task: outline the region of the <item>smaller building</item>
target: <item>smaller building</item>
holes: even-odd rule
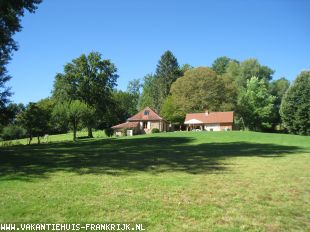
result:
[[[161,132],[167,131],[168,129],[168,122],[156,113],[155,111],[148,107],[147,107],[141,111],[127,120],[127,122],[113,126],[112,129],[114,129],[116,135],[123,135],[123,134],[125,130],[132,130],[133,134],[144,134],[151,133],[154,128],[156,128]]]
[[[187,126],[187,130],[195,130],[218,131],[223,131],[232,130],[233,128],[234,117],[234,113],[233,111],[225,112],[210,112],[206,111],[205,113],[191,113],[187,114],[185,120],[184,124]]]

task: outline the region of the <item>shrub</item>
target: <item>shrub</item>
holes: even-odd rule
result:
[[[3,128],[1,138],[2,136],[3,140],[8,140],[19,139],[25,137],[26,133],[26,130],[23,128],[19,126],[15,125],[9,125]]]
[[[104,131],[107,137],[112,137],[114,133],[114,130],[111,128],[106,128]]]
[[[159,133],[160,132],[158,128],[153,128],[151,132],[154,133]]]

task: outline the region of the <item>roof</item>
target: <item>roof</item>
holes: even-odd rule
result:
[[[148,107],[147,107],[135,115],[129,118],[128,121],[154,121],[163,120],[163,118],[158,115],[155,111]]]
[[[115,129],[130,128],[134,128],[138,126],[139,124],[139,122],[127,122],[123,123],[116,125],[111,128]]]
[[[213,123],[233,123],[234,112],[232,111],[228,111],[230,112],[220,112],[202,113],[193,113],[187,114],[185,120],[185,124],[190,124]]]

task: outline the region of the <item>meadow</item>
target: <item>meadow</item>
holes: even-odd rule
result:
[[[231,131],[233,132],[176,132],[116,138],[105,138],[99,135],[93,139],[81,139],[76,142],[54,140],[46,144],[20,145],[0,147],[0,223],[106,223],[110,222],[121,223],[142,223],[148,231],[310,231],[310,137],[290,135]]]

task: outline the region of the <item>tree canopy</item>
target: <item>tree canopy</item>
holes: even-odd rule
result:
[[[310,75],[310,71],[303,71],[298,75],[296,79],[289,88],[285,94],[282,101],[280,112],[284,125],[290,133],[298,134],[303,135],[310,135]]]

